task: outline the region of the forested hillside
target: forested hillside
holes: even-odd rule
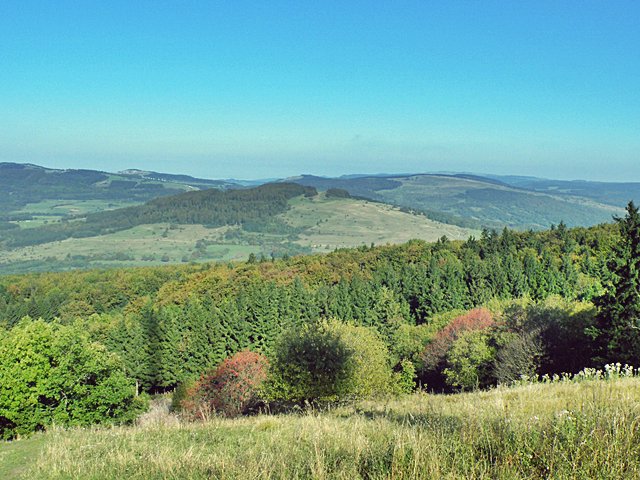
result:
[[[30,164],[0,163],[0,220],[4,220],[13,212],[28,204],[32,204],[51,199],[60,201],[69,200],[99,200],[110,201],[123,200],[143,202],[159,196],[175,194],[186,190],[186,186],[177,182],[168,182],[162,178],[148,178],[140,174],[121,175],[91,170],[64,170],[50,169]]]
[[[270,184],[246,190],[225,190],[211,189],[184,193],[167,197],[159,197],[142,205],[87,214],[86,216],[25,230],[12,229],[0,233],[0,237],[8,247],[15,247],[45,243],[72,237],[84,237],[97,236],[131,228],[138,225],[160,223],[193,224],[201,224],[212,227],[227,225],[243,225],[255,228],[264,228],[275,221],[273,217],[287,210],[289,199],[302,195],[312,195],[316,193],[315,189],[293,184]]]
[[[10,237],[22,243],[68,235],[72,237],[39,244],[18,246],[0,245],[0,274],[166,264],[214,261],[245,260],[252,255],[257,258],[270,258],[317,252],[325,253],[341,248],[374,244],[401,243],[413,239],[434,241],[445,235],[451,239],[465,239],[480,232],[434,221],[422,215],[410,213],[386,204],[352,198],[345,192],[337,189],[311,196],[312,190],[294,184],[291,190],[283,184],[252,189],[231,191],[202,191],[156,200],[146,206],[88,215],[92,221],[69,220],[62,222],[0,233],[0,238]]]
[[[152,268],[31,275],[0,278],[0,320],[10,328],[25,316],[51,321],[57,317],[64,323],[79,321],[102,342],[123,355],[131,372],[146,389],[169,388],[185,377],[195,375],[236,351],[248,348],[268,353],[276,337],[283,329],[325,317],[377,328],[381,331],[398,358],[408,355],[415,360],[420,352],[402,350],[437,326],[433,315],[451,311],[461,311],[485,304],[493,299],[530,298],[537,301],[556,294],[568,299],[589,300],[601,292],[605,258],[616,239],[614,226],[570,230],[562,225],[552,231],[537,233],[485,232],[480,239],[463,242],[442,241],[433,244],[415,241],[403,245],[345,250],[323,256],[304,256],[272,262]]]
[[[215,188],[224,189],[241,187],[237,184],[223,180],[198,179],[189,176],[173,175],[135,170],[119,173],[112,173],[92,170],[52,169],[30,164],[0,163],[0,233],[13,230],[12,234],[19,236],[18,229],[28,229],[58,222],[63,219],[81,216],[90,213],[141,204],[155,198],[193,190]]]

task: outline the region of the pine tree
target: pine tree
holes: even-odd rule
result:
[[[607,265],[610,275],[606,292],[595,301],[600,310],[598,316],[598,334],[600,341],[602,358],[636,365],[640,364],[640,215],[632,200],[626,208],[627,214],[624,218],[616,218],[621,234],[621,240],[613,249],[612,256]]]

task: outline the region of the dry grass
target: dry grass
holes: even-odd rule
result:
[[[594,478],[605,479],[640,478],[640,380],[636,378],[530,385],[448,396],[418,394],[398,400],[367,402],[326,412],[309,412],[299,415],[264,415],[233,420],[216,419],[200,424],[179,423],[156,414],[156,421],[145,421],[137,426],[48,432],[42,452],[25,473],[24,478],[132,478],[307,479],[408,478],[485,479]]]
[[[297,243],[310,246],[316,251],[372,244],[402,243],[412,239],[421,239],[427,241],[435,241],[444,235],[451,239],[466,239],[473,234],[477,236],[479,232],[434,221],[420,215],[415,215],[403,212],[396,208],[385,204],[353,199],[327,199],[323,193],[314,198],[298,198],[291,201],[292,208],[281,217],[292,226],[305,229]]]

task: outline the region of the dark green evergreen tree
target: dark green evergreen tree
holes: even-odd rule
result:
[[[605,293],[595,301],[599,310],[597,326],[600,346],[601,359],[636,365],[640,364],[640,215],[634,203],[630,202],[626,208],[627,214],[624,218],[616,218],[622,238],[614,248],[610,259],[607,265],[609,273],[608,284]]]

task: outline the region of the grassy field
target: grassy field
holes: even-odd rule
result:
[[[14,222],[22,228],[32,228],[41,226],[47,223],[53,223],[68,215],[80,215],[107,210],[117,209],[139,204],[141,202],[135,202],[119,200],[103,200],[96,199],[92,200],[44,200],[37,203],[31,203],[11,213],[18,215],[23,214],[31,214],[34,218],[30,220],[25,220]]]
[[[328,411],[281,415],[266,415],[237,419],[215,419],[206,423],[184,424],[171,417],[153,417],[134,427],[56,430],[0,446],[0,478],[83,479],[131,478],[150,479],[212,478],[217,479],[502,479],[625,479],[640,478],[640,378],[622,378],[607,381],[599,380],[530,385],[446,396],[423,394],[385,401],[367,402]],[[15,459],[28,456],[27,466],[17,468]]]
[[[479,233],[468,229],[433,221],[421,215],[415,215],[403,212],[387,204],[350,199],[327,199],[323,193],[316,197],[308,198],[297,198],[291,201],[292,208],[283,216],[286,222],[292,226],[305,229],[297,243],[310,246],[315,250],[322,250],[371,244],[402,243],[412,239],[422,239],[428,241],[435,241],[444,235],[451,239],[467,239],[470,235]]]
[[[444,235],[452,239],[465,239],[475,231],[432,221],[423,216],[404,213],[388,205],[353,199],[328,199],[322,194],[313,199],[297,198],[291,201],[291,208],[281,217],[286,223],[302,230],[294,240],[285,235],[246,232],[238,227],[207,228],[201,225],[180,225],[156,224],[139,226],[112,234],[85,238],[76,238],[2,251],[0,257],[0,273],[15,273],[30,271],[86,267],[134,266],[197,261],[217,261],[246,260],[251,253],[268,257],[274,252],[279,255],[331,251],[337,248],[374,244],[401,243],[413,238],[434,241]],[[45,203],[51,211],[64,206],[54,202],[41,202],[38,208],[44,208]],[[29,223],[34,224],[38,221],[55,221],[55,217],[44,216]],[[74,205],[79,208],[79,204],[63,204],[67,211]],[[97,205],[87,204],[82,208],[97,208]]]
[[[124,265],[151,265],[166,262],[180,262],[184,259],[191,260],[191,256],[196,250],[196,241],[203,240],[219,243],[221,245],[208,245],[202,254],[203,259],[218,259],[222,260],[245,259],[252,252],[256,253],[260,248],[243,245],[223,245],[223,236],[227,228],[209,229],[199,225],[189,225],[171,226],[167,224],[152,224],[139,226],[116,233],[94,237],[68,239],[35,246],[24,247],[3,252],[1,263],[7,263],[45,259],[61,261],[71,256],[95,257],[95,261],[108,261]],[[118,260],[119,255],[122,259]]]

